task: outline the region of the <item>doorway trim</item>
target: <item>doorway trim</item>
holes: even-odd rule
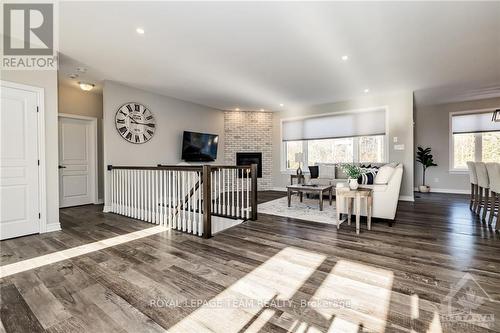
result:
[[[39,162],[38,175],[38,202],[40,215],[39,222],[39,233],[47,232],[47,211],[46,188],[46,165],[45,156],[46,158],[45,149],[46,144],[45,137],[45,119],[44,88],[22,84],[3,80],[0,80],[0,86],[32,92],[36,93],[37,97],[37,106],[38,110],[37,115],[37,124],[38,158]]]
[[[91,125],[92,138],[91,149],[91,153],[94,159],[93,163],[93,169],[92,174],[93,180],[92,185],[93,183],[93,189],[91,190],[92,196],[92,200],[93,204],[99,204],[98,191],[98,155],[97,132],[97,117],[86,116],[64,113],[59,113],[58,116],[58,122],[60,118],[67,118],[83,120],[89,121]]]

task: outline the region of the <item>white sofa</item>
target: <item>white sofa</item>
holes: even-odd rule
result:
[[[403,172],[403,164],[396,164],[394,170],[394,171],[386,184],[360,185],[360,187],[369,188],[373,189],[373,206],[372,217],[394,220],[398,203]],[[347,179],[343,178],[338,179],[334,178],[329,179],[320,177],[313,179],[306,179],[306,182],[317,184],[330,184],[336,186],[337,190],[342,190],[342,188],[347,188]],[[347,202],[340,202],[340,213],[347,214]],[[366,216],[366,208],[364,203],[362,201],[361,215]],[[335,171],[336,177],[342,174],[339,172]],[[380,166],[384,164],[373,164],[372,165]]]

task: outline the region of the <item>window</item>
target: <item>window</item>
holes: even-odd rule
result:
[[[307,141],[307,147],[308,165],[314,165],[317,163],[340,163],[353,162],[353,138],[343,138],[341,139],[334,139],[312,140]]]
[[[294,170],[298,169],[299,165],[299,163],[295,161],[295,154],[304,152],[303,151],[303,142],[301,141],[287,141],[286,143],[285,141],[286,162],[286,169],[294,169]]]
[[[359,155],[358,160],[360,162],[364,162],[381,163],[385,161],[385,146],[384,142],[385,136],[381,135],[371,136],[359,137],[358,150]]]
[[[352,112],[340,112],[296,119],[284,120],[282,124],[282,138],[284,150],[282,169],[292,170],[297,169],[299,165],[295,158],[297,153],[302,153],[302,160],[301,165],[305,170],[308,166],[320,163],[384,162],[386,158],[386,130],[385,126],[386,112],[385,108],[374,108],[374,109]]]
[[[466,161],[475,161],[475,147],[476,135],[472,133],[466,133],[462,134],[453,134],[454,148],[454,156],[453,169],[467,169]]]
[[[311,166],[320,163],[350,163],[355,162],[380,163],[385,161],[385,135],[377,135],[375,136],[369,136],[333,139],[308,140],[288,141],[284,142],[286,159],[285,163],[288,170],[296,170],[300,164],[295,161],[295,153],[303,153],[304,160],[303,167]]]
[[[491,120],[492,111],[482,112],[451,113],[451,140],[450,144],[451,150],[450,159],[451,171],[463,171],[467,170],[467,161],[500,162],[500,123],[496,123]]]
[[[482,151],[481,153],[483,162],[500,162],[500,132],[488,132],[486,133],[482,133],[481,137],[482,141]]]

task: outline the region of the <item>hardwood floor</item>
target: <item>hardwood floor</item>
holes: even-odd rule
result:
[[[257,221],[249,221],[220,233],[207,240],[173,231],[164,231],[92,252],[95,242],[152,228],[151,224],[101,212],[102,206],[83,206],[61,210],[62,231],[1,241],[1,265],[28,263],[30,258],[47,255],[48,260],[62,251],[79,246],[88,253],[1,278],[0,332],[225,332],[453,332],[500,332],[500,236],[471,213],[467,196],[431,193],[419,196],[414,203],[400,201],[395,222],[391,228],[386,221],[374,220],[371,232],[362,221],[361,235],[356,235],[354,225],[341,227],[260,214]],[[285,196],[285,192],[259,192],[259,203]],[[448,302],[454,310],[467,310],[459,315],[449,316]]]

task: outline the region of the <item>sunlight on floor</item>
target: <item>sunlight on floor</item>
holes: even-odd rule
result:
[[[295,293],[314,272],[324,260],[326,256],[294,248],[285,248],[211,300],[186,317],[170,329],[169,332],[221,332],[258,331],[275,314],[275,310],[265,308],[265,304],[273,301],[288,301]]]
[[[149,228],[118,236],[91,243],[64,250],[33,258],[10,264],[2,266],[0,266],[0,278],[36,268],[82,255],[138,239],[149,236],[169,230],[170,229],[163,226],[157,226],[155,227]]]
[[[345,300],[349,301],[349,306],[329,307],[317,307],[316,311],[326,319],[328,320],[334,316],[329,332],[358,332],[359,325],[371,332],[384,332],[389,308],[393,279],[393,272],[386,270],[344,260],[339,260],[331,272],[322,284],[313,297],[313,301],[321,302],[321,300]],[[351,324],[346,325],[346,321]]]

